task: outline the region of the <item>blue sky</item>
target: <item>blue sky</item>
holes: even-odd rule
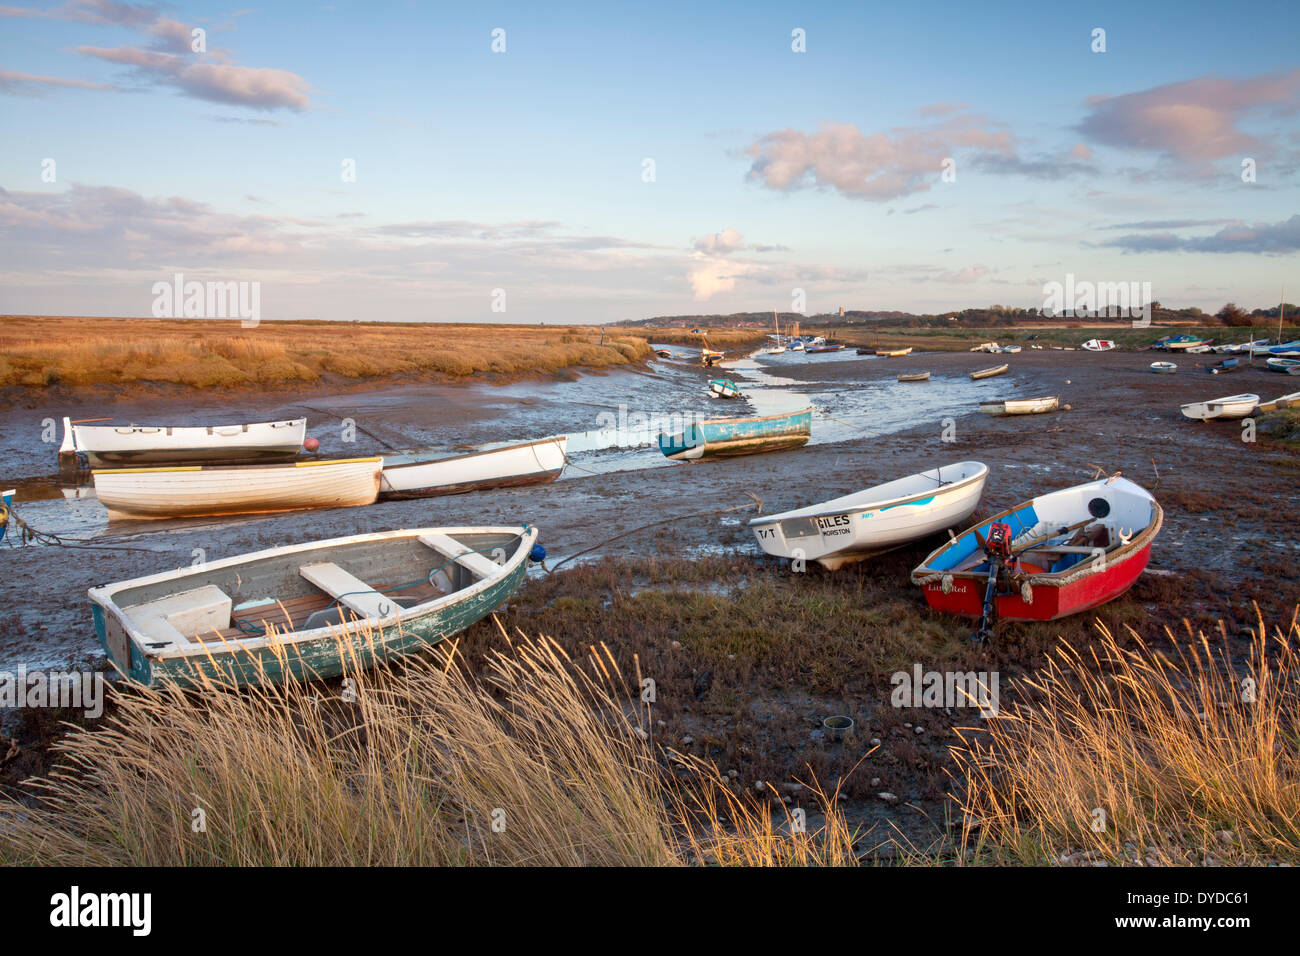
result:
[[[1171,306],[1267,305],[1300,292],[1300,56],[1300,6],[1281,2],[1251,6],[1087,4],[703,4],[602,5],[282,4],[251,8],[193,3],[148,6],[85,0],[43,4],[16,1],[0,9],[0,312],[149,315],[154,283],[182,272],[188,279],[261,282],[263,318],[596,322],[678,313],[788,309],[801,288],[810,312],[849,308],[931,311],[996,303],[1038,307],[1051,280],[1150,281],[1154,297]],[[493,289],[505,289],[505,312],[492,312]],[[1093,52],[1093,29],[1105,29],[1105,52]],[[1242,182],[1242,160],[1254,161],[1255,182]],[[495,28],[505,30],[505,52],[491,50]],[[793,51],[792,30],[804,30],[806,51]],[[355,160],[355,183],[340,176],[347,159]],[[193,29],[205,30],[205,50],[194,51]]]

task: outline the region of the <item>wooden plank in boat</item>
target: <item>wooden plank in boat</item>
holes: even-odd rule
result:
[[[501,566],[483,555],[476,552],[447,535],[431,533],[419,536],[419,541],[436,552],[464,567],[480,579],[490,578],[501,570]]]
[[[299,574],[309,582],[327,592],[341,604],[363,617],[384,617],[392,613],[395,608],[393,600],[359,579],[343,568],[331,562],[322,562],[300,566]]]

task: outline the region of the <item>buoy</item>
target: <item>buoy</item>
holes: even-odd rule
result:
[[[319,441],[313,437],[307,437],[302,445],[307,452],[315,452],[319,447]]]
[[[546,556],[546,550],[540,543],[536,543],[530,548],[529,557],[533,562],[540,562],[545,560]]]

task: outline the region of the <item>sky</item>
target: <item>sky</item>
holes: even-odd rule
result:
[[[262,319],[598,323],[676,314],[854,309],[932,312],[994,304],[1041,308],[1047,282],[1149,282],[1153,298],[1170,307],[1270,306],[1300,296],[1300,3],[911,3],[438,4],[403,2],[136,5],[95,0],[43,3],[0,4],[0,314],[152,315],[160,305],[158,282],[257,283]]]

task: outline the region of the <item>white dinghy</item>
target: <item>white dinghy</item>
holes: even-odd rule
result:
[[[980,403],[980,411],[985,414],[998,415],[1014,415],[1037,414],[1054,411],[1059,408],[1059,396],[1047,396],[1044,397],[998,401],[986,401]]]
[[[305,437],[306,419],[256,423],[203,426],[97,425],[75,423],[65,416],[63,420],[64,436],[59,455],[62,464],[83,455],[90,467],[201,462],[207,464],[265,463],[290,460],[300,452]]]
[[[1239,419],[1251,414],[1260,403],[1260,396],[1256,394],[1239,394],[1202,402],[1185,404],[1180,407],[1184,417],[1197,420],[1224,419]]]
[[[432,497],[500,487],[510,487],[548,483],[558,478],[566,462],[567,437],[560,436],[532,442],[464,454],[436,456],[387,456],[384,460],[380,494],[385,499]]]
[[[230,466],[196,466],[95,470],[92,474],[97,497],[108,510],[110,520],[263,513],[315,508],[360,506],[374,503],[379,491],[383,457],[295,462],[279,465]]]
[[[966,461],[943,466],[825,502],[770,516],[758,517],[748,522],[764,552],[782,558],[813,560],[832,570],[960,524],[973,513],[982,495],[989,471],[985,463]]]

